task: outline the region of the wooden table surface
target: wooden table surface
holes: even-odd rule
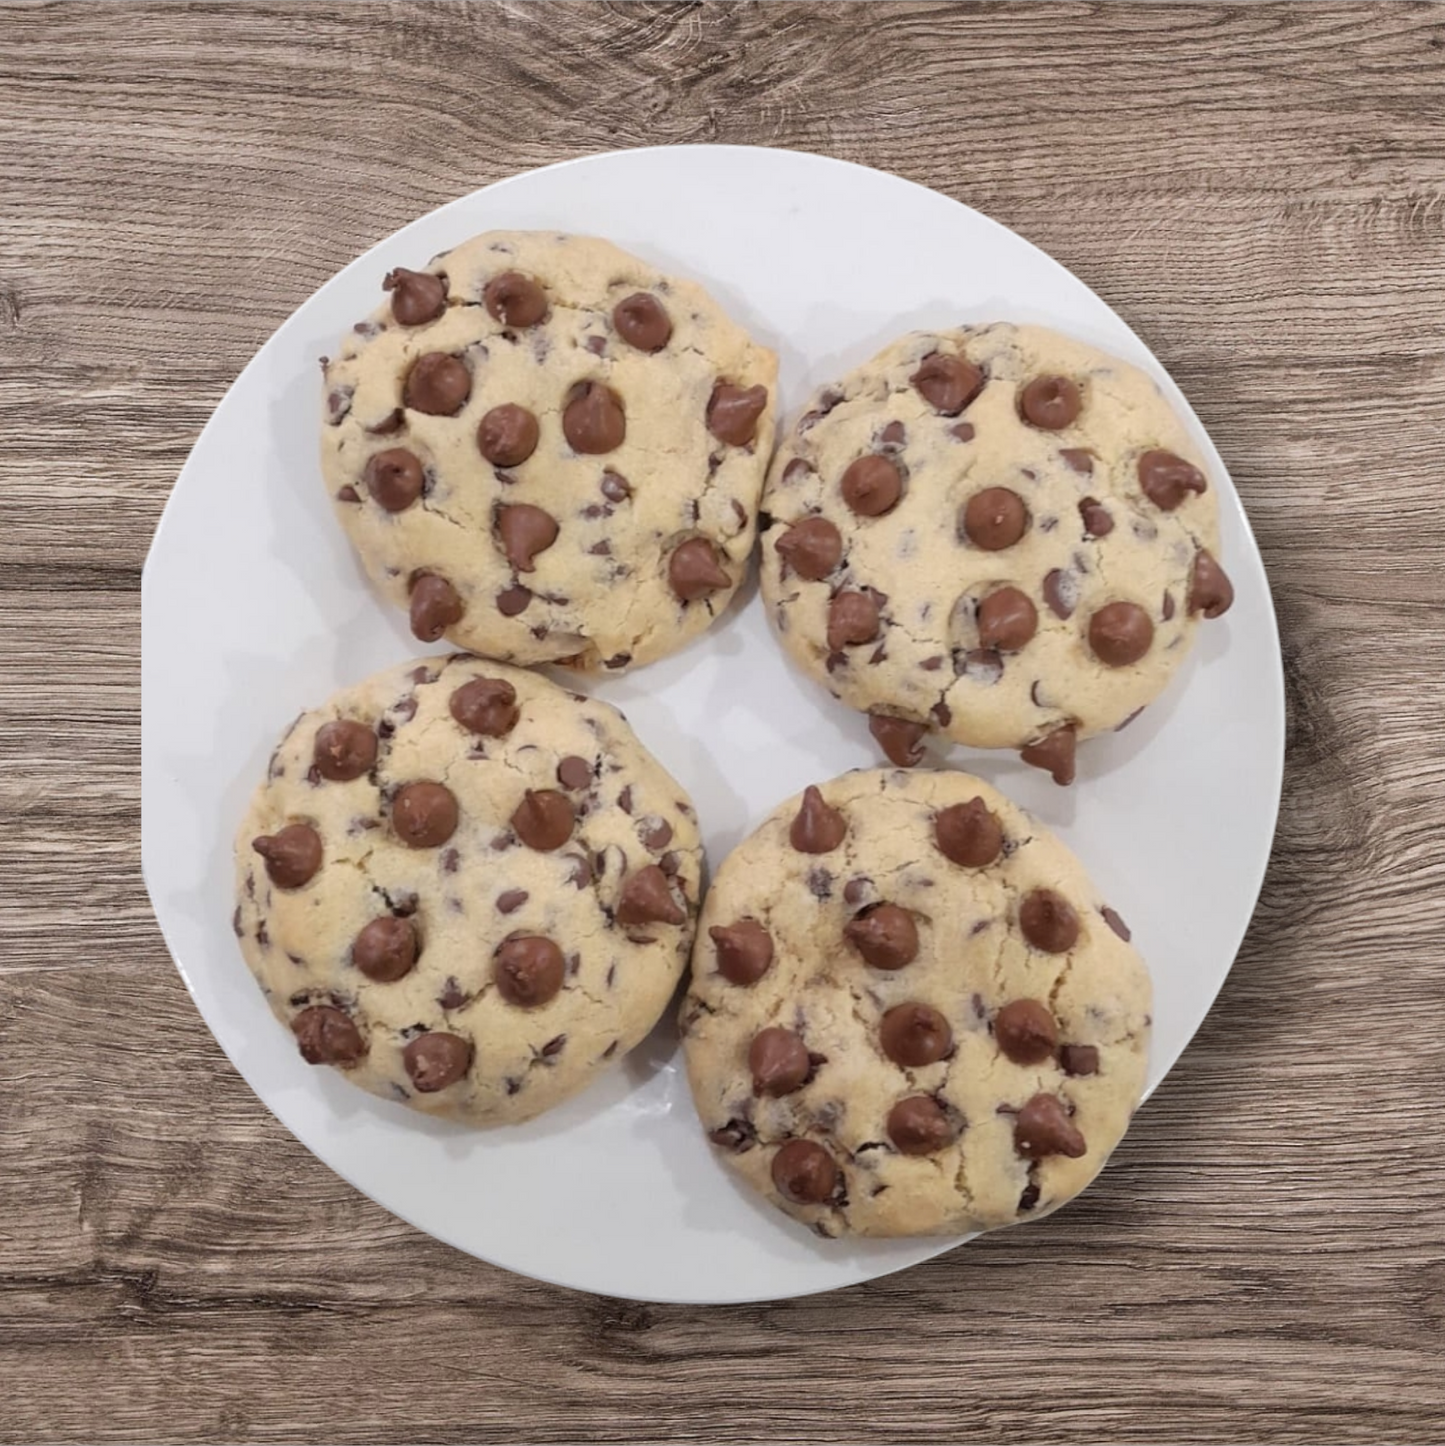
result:
[[[1445,576],[1445,8],[1410,5],[892,5],[0,5],[0,648],[0,1441],[397,1440],[1438,1441],[1445,1439],[1445,1127],[1443,580]],[[1263,548],[1282,625],[1292,717],[1276,853],[1252,930],[1217,1007],[1094,1189],[1048,1222],[982,1240],[905,1274],[820,1298],[727,1309],[640,1306],[547,1288],[471,1260],[399,1223],[310,1157],[235,1076],[188,999],[151,918],[138,867],[139,581],[150,534],[187,449],[233,377],[275,326],[337,268],[419,212],[518,170],[601,149],[698,140],[796,146],[891,170],[978,206],[1068,264],[1136,326],[1190,396],[1232,470]]]

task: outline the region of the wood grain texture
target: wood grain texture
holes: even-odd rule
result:
[[[1445,1438],[1445,1168],[1442,1164],[1445,746],[1441,717],[1445,262],[1445,8],[1417,5],[75,5],[0,6],[0,810],[0,1441],[376,1441],[1438,1441]],[[1093,1191],[1063,1214],[852,1291],[787,1304],[706,1310],[621,1304],[529,1283],[459,1255],[398,1223],[308,1156],[235,1077],[188,1000],[152,923],[138,871],[139,575],[152,528],[186,452],[228,383],[273,328],[336,268],[419,212],[520,169],[600,149],[684,140],[793,145],[892,170],[970,202],[1039,243],[1119,307],[1189,393],[1234,473],[1265,553],[1283,626],[1291,715],[1286,787],[1275,858],[1252,932],[1216,1010]]]

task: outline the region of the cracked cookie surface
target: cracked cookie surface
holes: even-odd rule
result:
[[[987,784],[960,773],[889,770],[850,773],[784,803],[726,859],[712,882],[700,920],[681,1021],[689,1076],[701,1124],[724,1161],[780,1208],[825,1236],[947,1234],[989,1229],[1039,1217],[1071,1199],[1092,1180],[1122,1136],[1144,1086],[1151,1003],[1149,976],[1118,914],[1100,898],[1080,863],[1063,844]]]
[[[732,321],[700,286],[662,273],[602,240],[543,232],[491,232],[436,257],[419,273],[399,268],[385,277],[389,300],[343,339],[336,357],[324,363],[322,471],[337,514],[382,595],[409,611],[414,633],[427,642],[442,637],[485,655],[527,664],[549,661],[615,672],[676,650],[718,617],[745,576],[755,533],[757,504],[775,433],[776,357]]]
[[[418,1109],[475,1124],[524,1121],[571,1095],[640,1042],[661,1016],[686,965],[699,893],[702,850],[688,796],[644,749],[615,708],[567,692],[535,673],[465,655],[418,659],[378,674],[300,716],[279,743],[237,835],[235,931],[243,954],[278,1019],[291,1028],[305,1059],[337,1067],[353,1084]]]
[[[1070,782],[1075,740],[1120,726],[1158,695],[1187,654],[1200,619],[1226,611],[1233,593],[1219,563],[1217,501],[1206,463],[1151,377],[1085,344],[1041,328],[995,324],[910,334],[812,399],[774,457],[763,502],[762,589],[774,630],[798,663],[846,704],[874,715],[874,732],[893,763],[917,762],[916,744],[930,730],[971,746],[1030,749],[1025,759]]]

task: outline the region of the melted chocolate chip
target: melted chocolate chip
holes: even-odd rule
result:
[[[1004,586],[994,590],[981,601],[978,611],[979,643],[984,649],[1014,651],[1025,646],[1037,632],[1038,616],[1036,607],[1027,595],[1016,587]]]
[[[1079,511],[1086,538],[1101,538],[1108,535],[1113,531],[1115,524],[1112,516],[1106,507],[1094,497],[1086,497],[1079,502]]]
[[[889,1112],[886,1123],[887,1136],[900,1153],[911,1156],[924,1156],[934,1154],[950,1145],[956,1137],[956,1132],[946,1113],[933,1097],[926,1095],[913,1095],[898,1101]]]
[[[677,925],[686,922],[686,911],[678,905],[667,877],[657,865],[648,865],[632,875],[622,889],[616,911],[617,920],[625,925],[634,926],[655,922]]]
[[[883,1016],[880,1027],[880,1042],[884,1053],[896,1063],[907,1068],[921,1068],[943,1059],[953,1047],[952,1029],[942,1014],[930,1006],[914,1001],[890,1008]]]
[[[840,592],[830,601],[827,617],[826,638],[829,649],[835,652],[841,651],[845,646],[867,643],[877,637],[879,630],[879,607],[873,592],[848,590]]]
[[[1068,619],[1072,614],[1076,605],[1077,583],[1071,574],[1057,568],[1049,571],[1044,578],[1042,589],[1045,600],[1051,611],[1061,619]]]
[[[323,725],[316,733],[313,750],[314,766],[323,778],[341,782],[354,780],[369,772],[375,763],[378,749],[378,740],[374,729],[352,720],[336,720]]]
[[[1063,1103],[1057,1096],[1041,1093],[1033,1096],[1017,1113],[1014,1124],[1014,1141],[1017,1152],[1026,1158],[1036,1159],[1057,1154],[1077,1159],[1086,1153],[1086,1143],[1082,1134],[1073,1124]]]
[[[422,1034],[411,1040],[403,1049],[403,1062],[416,1090],[421,1093],[435,1093],[461,1080],[470,1068],[473,1050],[470,1042],[454,1034],[436,1031]]]
[[[556,772],[557,778],[564,788],[571,790],[581,790],[590,787],[593,780],[593,765],[586,759],[572,754],[560,760]]]
[[[937,813],[934,822],[935,841],[941,853],[952,862],[967,867],[983,867],[994,862],[1002,851],[1003,833],[999,822],[979,796],[965,802],[948,806]]]
[[[419,357],[408,373],[403,390],[403,401],[406,407],[431,415],[450,416],[458,412],[470,397],[472,383],[471,372],[459,357],[440,352],[430,352]]]
[[[630,486],[624,477],[620,474],[610,470],[604,470],[600,484],[600,489],[605,497],[611,502],[620,503],[630,498],[632,494]]]
[[[265,861],[266,871],[272,883],[279,888],[292,889],[304,886],[321,868],[323,853],[321,838],[315,829],[308,824],[296,823],[281,828],[276,834],[254,838],[251,846]]]
[[[355,488],[349,485],[344,485],[338,491],[336,495],[338,501],[350,504],[359,504],[361,500],[360,495]]]
[[[880,903],[864,909],[844,927],[844,935],[870,967],[890,971],[900,970],[916,958],[919,950],[919,935],[913,918],[905,909],[890,903]]]
[[[445,785],[432,781],[417,781],[403,786],[394,797],[391,810],[393,831],[402,842],[412,848],[431,848],[440,846],[450,839],[459,824],[459,808],[455,795]]]
[[[498,912],[504,915],[509,915],[521,907],[530,897],[528,891],[520,889],[511,889],[503,892],[497,897],[495,905]]]
[[[901,448],[906,444],[907,434],[905,424],[899,420],[892,420],[881,431],[878,436],[878,440],[881,445],[892,448]]]
[[[1042,739],[1024,746],[1020,752],[1021,761],[1050,773],[1055,783],[1062,786],[1072,784],[1075,776],[1076,733],[1073,725],[1065,725],[1046,735]]]
[[[312,1065],[327,1064],[348,1067],[356,1064],[367,1052],[366,1042],[355,1022],[345,1011],[335,1007],[320,1005],[304,1009],[292,1019],[291,1026],[303,1058]]]
[[[972,423],[964,422],[956,425],[948,429],[950,434],[959,441],[966,442],[973,440],[976,434],[976,429]]]
[[[767,929],[754,918],[743,918],[730,925],[711,926],[709,934],[715,945],[718,972],[730,983],[744,988],[755,984],[768,971],[774,956],[773,940]]]
[[[1059,430],[1071,424],[1078,416],[1082,407],[1082,398],[1078,385],[1070,379],[1062,376],[1041,376],[1030,380],[1019,393],[1019,410],[1022,417],[1033,426],[1047,430]]]
[[[517,616],[527,608],[533,597],[532,591],[518,583],[510,586],[499,593],[496,599],[497,610],[502,616],[509,617]]]
[[[534,279],[519,271],[512,270],[501,273],[488,281],[483,290],[483,304],[493,319],[510,328],[527,328],[542,320],[547,314],[548,306],[546,294]]]
[[[447,283],[445,278],[431,273],[414,271],[398,267],[389,272],[383,280],[383,289],[391,294],[391,308],[394,319],[400,324],[406,326],[422,325],[436,319],[445,311],[447,303]]]
[[[760,385],[744,389],[729,383],[719,381],[714,387],[706,408],[706,426],[708,431],[720,440],[731,445],[744,446],[754,440],[758,420],[767,406],[768,396],[766,388]]]
[[[448,579],[427,572],[416,578],[410,590],[409,619],[412,632],[420,641],[433,642],[441,638],[449,627],[453,626],[462,618],[464,607],[460,596]]]
[[[425,479],[422,464],[412,452],[403,448],[392,448],[374,454],[368,461],[362,475],[362,481],[369,495],[387,512],[400,512],[412,505],[422,493]]]
[[[782,1145],[771,1160],[770,1173],[774,1186],[785,1199],[797,1204],[820,1204],[830,1199],[837,1188],[839,1177],[838,1167],[827,1151],[813,1141],[794,1139]]]
[[[1088,641],[1095,656],[1108,667],[1121,667],[1131,665],[1143,658],[1152,644],[1154,631],[1153,624],[1147,612],[1134,602],[1116,601],[1107,604],[1092,614],[1088,628]]]
[[[533,790],[529,789],[510,817],[510,822],[518,838],[528,847],[541,852],[555,851],[571,838],[575,822],[575,812],[572,804],[565,794],[552,790]]]
[[[807,580],[819,581],[827,577],[838,565],[842,558],[843,546],[841,535],[835,524],[820,516],[809,516],[788,527],[773,545],[783,562],[785,575],[788,569]]]
[[[1148,499],[1162,510],[1171,511],[1177,509],[1190,493],[1201,494],[1207,490],[1207,481],[1199,469],[1173,453],[1159,448],[1142,453],[1137,462],[1137,474],[1141,490]]]
[[[477,430],[477,446],[482,456],[495,466],[505,468],[518,466],[533,455],[539,442],[540,430],[537,418],[530,410],[519,405],[507,403],[490,409],[482,418]]]
[[[504,680],[478,677],[470,680],[453,691],[449,700],[449,711],[456,722],[469,731],[482,736],[500,738],[510,733],[520,717],[515,688]]]
[[[845,502],[856,515],[867,517],[878,517],[892,510],[900,498],[902,489],[902,475],[897,465],[887,457],[876,455],[865,455],[851,463],[841,477],[840,488]]]
[[[1026,895],[1019,908],[1018,922],[1025,939],[1036,948],[1051,954],[1064,953],[1073,947],[1079,936],[1079,918],[1071,904],[1055,891],[1045,888],[1036,888]]]
[[[638,835],[643,844],[651,851],[660,852],[672,841],[673,829],[666,820],[655,817],[638,825]]]
[[[1120,915],[1112,907],[1104,906],[1100,911],[1102,917],[1113,932],[1125,942],[1130,942],[1132,935],[1128,927]]]
[[[1022,1065],[1038,1064],[1051,1056],[1058,1042],[1058,1028],[1054,1017],[1045,1004],[1035,999],[1018,999],[1004,1005],[995,1016],[993,1026],[995,1039],[1001,1052],[1012,1062]]]
[[[982,390],[986,381],[984,372],[964,357],[936,352],[926,357],[910,379],[913,386],[936,411],[945,416],[957,416]]]
[[[710,1132],[707,1137],[713,1145],[733,1153],[741,1153],[754,1146],[757,1142],[756,1130],[751,1123],[743,1119],[735,1118],[729,1120],[726,1124]]]
[[[1092,475],[1094,467],[1094,455],[1088,448],[1065,448],[1060,450],[1059,456],[1074,472],[1084,475]]]
[[[517,1007],[530,1008],[545,1004],[555,997],[562,987],[566,967],[562,952],[552,940],[539,936],[525,935],[506,940],[497,949],[493,963],[493,979],[502,998]]]
[[[1017,493],[1002,487],[990,487],[982,490],[970,498],[964,507],[962,519],[963,532],[973,544],[987,551],[1000,551],[1015,544],[1023,537],[1028,525],[1028,514],[1024,503]]]
[[[754,1094],[781,1097],[800,1089],[809,1076],[812,1067],[807,1048],[799,1036],[784,1028],[774,1026],[760,1031],[751,1042],[748,1053],[748,1062]]]
[[[672,335],[672,323],[664,306],[652,294],[637,292],[616,303],[612,315],[613,323],[618,333],[629,345],[648,353],[654,353],[664,348]]]
[[[1189,614],[1202,613],[1205,618],[1214,619],[1228,611],[1234,600],[1234,589],[1225,572],[1207,549],[1200,549],[1195,558],[1188,597]]]
[[[352,944],[351,962],[365,977],[378,982],[395,982],[410,972],[418,958],[419,948],[415,927],[410,920],[393,916],[382,916],[371,921],[360,930]]]
[[[924,754],[922,742],[928,731],[928,725],[888,715],[874,713],[869,715],[869,730],[890,762],[899,767],[913,767],[922,761]]]
[[[668,562],[668,580],[674,595],[684,602],[695,601],[731,586],[731,578],[720,565],[717,550],[707,538],[695,537],[685,541],[673,550]]]
[[[1076,1077],[1093,1075],[1098,1072],[1100,1057],[1098,1047],[1089,1045],[1064,1045],[1059,1048],[1058,1057],[1060,1066],[1066,1074]]]
[[[553,546],[558,534],[558,523],[548,512],[530,504],[523,503],[500,506],[496,515],[497,533],[509,563],[516,572],[535,572],[535,556]]]
[[[799,852],[821,854],[830,852],[841,843],[848,829],[843,814],[826,803],[817,787],[809,786],[805,791],[797,814],[790,825],[789,837],[792,847]]]

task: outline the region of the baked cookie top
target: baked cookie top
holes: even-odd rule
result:
[[[682,1023],[688,1071],[701,1124],[724,1160],[777,1206],[823,1235],[896,1236],[985,1230],[1041,1216],[1069,1200],[1093,1180],[1127,1127],[1144,1085],[1151,995],[1148,975],[1118,914],[1102,901],[1079,862],[1064,845],[987,784],[959,772],[852,772],[785,802],[725,860],[711,885],[699,923]]]
[[[1072,338],[1042,328],[995,324],[907,335],[812,400],[774,457],[763,502],[762,590],[777,634],[799,664],[848,705],[873,715],[873,731],[893,763],[917,763],[921,738],[931,729],[973,746],[1022,748],[1026,759],[1071,782],[1075,740],[1120,726],[1158,695],[1187,654],[1200,619],[1226,611],[1234,594],[1218,562],[1217,500],[1205,462],[1151,377]]]
[[[248,965],[308,1061],[334,1065],[363,1089],[474,1125],[525,1120],[561,1101],[638,1043],[662,1014],[687,962],[703,857],[688,797],[644,749],[616,709],[567,692],[537,674],[464,655],[416,660],[382,672],[299,717],[278,745],[237,835],[235,932]]]
[[[776,357],[731,320],[699,285],[666,275],[603,240],[544,232],[490,232],[435,258],[421,272],[397,268],[383,279],[388,300],[344,338],[334,359],[325,362],[321,469],[336,511],[379,590],[409,612],[413,632],[424,641],[446,638],[488,656],[529,664],[552,661],[616,672],[673,651],[711,624],[744,578],[755,533],[756,507],[775,432]]]

